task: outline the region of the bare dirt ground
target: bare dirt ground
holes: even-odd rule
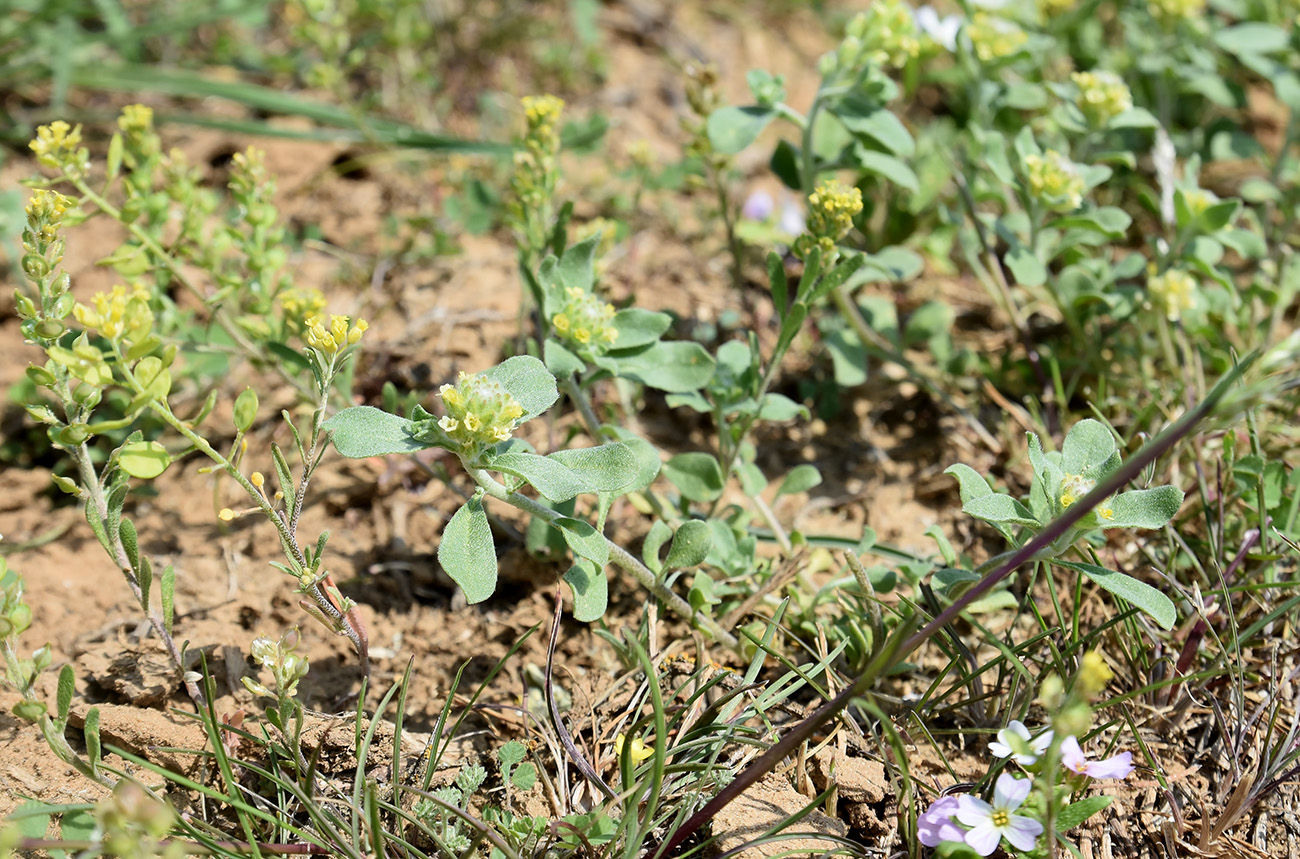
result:
[[[377,166],[345,179],[330,168],[346,149],[167,126],[163,139],[218,176],[223,157],[250,144],[264,149],[289,223],[316,225],[331,249],[309,244],[293,262],[300,286],[322,287],[334,312],[364,316],[373,323],[357,370],[359,396],[373,405],[385,379],[431,392],[459,370],[485,369],[505,356],[516,333],[519,287],[513,246],[506,235],[462,238],[463,254],[406,263],[385,258],[380,234],[387,213],[434,205],[454,165]],[[414,659],[406,729],[429,731],[462,662],[474,658],[460,693],[467,691],[533,625],[549,623],[556,577],[563,571],[535,562],[518,546],[502,545],[502,589],[482,606],[462,607],[436,561],[438,535],[461,499],[451,490],[398,459],[355,461],[330,456],[312,487],[301,533],[331,529],[328,564],[346,594],[357,601],[371,637],[372,689],[387,689]],[[194,722],[168,712],[188,705],[157,642],[149,638],[126,588],[80,514],[51,489],[47,467],[0,472],[0,531],[7,544],[39,543],[8,558],[24,578],[35,621],[24,639],[29,649],[49,641],[55,655],[44,693],[52,701],[57,667],[70,662],[77,675],[76,712],[100,706],[105,740],[154,761],[190,766],[161,747],[200,748],[205,740]],[[157,568],[176,565],[177,637],[204,655],[217,683],[221,715],[258,707],[238,679],[249,671],[248,642],[300,625],[312,667],[301,692],[309,709],[346,714],[363,678],[347,642],[327,634],[296,606],[291,582],[267,565],[280,554],[272,527],[255,517],[222,524],[215,512],[234,497],[194,459],[175,465],[127,507]],[[1002,461],[959,420],[913,389],[877,374],[870,384],[849,392],[838,416],[779,428],[758,440],[769,471],[813,461],[827,480],[810,495],[783,500],[776,513],[806,532],[858,535],[867,524],[886,542],[928,554],[934,547],[921,533],[939,523],[959,547],[977,544],[982,535],[961,517],[956,487],[941,471],[955,461],[990,467]],[[827,43],[820,24],[798,13],[778,29],[688,6],[646,4],[608,6],[605,16],[610,77],[590,99],[569,105],[574,116],[600,111],[612,121],[602,157],[572,160],[561,193],[579,200],[613,180],[609,165],[628,164],[630,146],[644,143],[665,160],[679,158],[684,60],[712,59],[719,64],[726,97],[745,101],[744,72],[755,65],[787,72],[791,103],[806,103],[816,83],[810,72]],[[706,201],[681,195],[654,199],[612,259],[604,280],[613,298],[711,323],[730,310],[751,326],[773,315],[760,287],[737,293],[729,284],[722,235],[699,226]],[[0,817],[27,796],[58,803],[94,800],[99,792],[49,753],[38,733],[9,714],[13,696],[0,696]],[[1127,785],[1105,823],[1083,838],[1087,856],[1136,855],[1163,839],[1150,812],[1162,787],[1150,776]],[[854,760],[855,783],[822,828],[885,845],[897,828],[897,807],[881,774]],[[566,622],[560,638],[562,677],[580,711],[626,677],[612,654],[585,626]],[[241,367],[209,425],[220,439],[234,394],[249,384],[263,393],[262,423],[253,431],[247,462],[269,464],[269,443],[288,439],[277,409],[294,407],[292,398]],[[120,239],[99,222],[70,234],[67,267],[79,298],[112,285],[112,274],[94,266]],[[0,390],[11,386],[37,354],[21,343],[8,283],[0,284]],[[682,427],[652,397],[639,419],[654,442],[670,453],[702,447],[707,426]],[[525,668],[545,663],[545,635],[533,635],[490,690],[494,702],[518,707],[527,697]],[[783,782],[768,784],[736,809],[739,831],[765,802],[788,815],[803,797]],[[914,305],[938,290],[955,301],[983,304],[982,292],[961,280],[922,280],[899,298]],[[1172,744],[1155,750],[1189,795],[1212,796],[1211,785],[1184,761],[1191,753]],[[611,629],[638,615],[644,599],[630,580],[611,585]],[[626,506],[610,515],[619,537],[634,542],[645,529],[637,512]],[[819,351],[808,339],[792,359],[784,383],[791,393]],[[538,422],[529,440],[546,448],[572,417],[562,415],[550,426]],[[950,757],[968,779],[983,772],[979,748]],[[20,156],[0,173],[6,187],[38,170]],[[950,778],[920,747],[912,770],[938,780]],[[1008,446],[1022,430],[1004,416],[994,426]],[[510,736],[522,731],[522,721],[502,717],[488,726]],[[748,176],[764,173],[758,150],[740,159]],[[4,432],[21,426],[22,411],[5,405]],[[682,642],[684,630],[668,623],[660,640]]]

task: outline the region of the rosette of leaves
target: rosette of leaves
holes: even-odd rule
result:
[[[554,320],[571,316],[575,305],[598,303],[594,296],[596,251],[601,237],[598,233],[566,249],[561,257],[547,256],[535,276],[525,271],[551,332],[542,346],[546,367],[559,378],[580,377],[584,386],[608,376],[629,379],[666,392],[695,391],[707,384],[714,374],[715,361],[699,343],[660,340],[673,323],[669,314],[633,307],[619,310],[597,321],[597,330],[587,330],[586,342],[571,336],[573,329],[559,331]]]
[[[1013,496],[993,491],[986,479],[970,467],[959,463],[945,470],[959,481],[964,513],[991,524],[1014,545],[1021,545],[1078,503],[1119,468],[1121,460],[1114,435],[1104,424],[1088,418],[1072,426],[1059,452],[1045,452],[1036,433],[1028,433],[1028,456],[1035,473],[1027,505]],[[1129,576],[1092,563],[1067,561],[1060,558],[1081,539],[1103,529],[1128,528],[1155,529],[1164,527],[1180,509],[1185,495],[1177,486],[1165,485],[1145,489],[1124,491],[1092,502],[1089,511],[1036,558],[1084,575],[1104,589],[1145,611],[1166,629],[1172,628],[1176,615],[1174,604],[1162,592]]]
[[[610,558],[610,545],[602,533],[605,517],[616,497],[648,487],[659,472],[659,457],[647,443],[635,438],[590,448],[561,450],[542,456],[522,439],[510,438],[489,446],[469,449],[440,426],[440,419],[417,405],[408,419],[367,406],[347,408],[324,423],[337,450],[346,457],[363,458],[439,447],[457,455],[481,488],[454,514],[443,533],[438,552],[439,562],[472,604],[483,601],[496,592],[498,559],[482,497],[487,493],[545,519],[573,553],[574,563],[564,577],[574,594],[574,614],[578,620],[591,621],[603,615],[607,602],[607,582],[603,571]],[[533,356],[516,356],[480,374],[501,387],[523,411],[514,421],[515,428],[549,409],[558,397],[555,377]],[[553,507],[567,504],[581,495],[596,495],[596,523],[555,512]],[[537,502],[518,493],[527,484],[541,497]],[[502,485],[485,478],[482,471],[502,474]]]

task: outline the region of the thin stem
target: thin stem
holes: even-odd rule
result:
[[[602,535],[608,547],[611,562],[633,575],[640,583],[684,619],[701,628],[727,647],[734,650],[740,645],[735,637],[723,629],[712,619],[695,611],[684,599],[669,589],[656,577],[654,573],[625,549]],[[465,464],[466,471],[476,483],[490,496],[550,523],[562,518],[559,513],[517,492],[512,492],[492,477],[486,470]]]

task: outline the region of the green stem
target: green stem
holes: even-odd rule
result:
[[[723,629],[712,619],[697,612],[681,597],[669,589],[656,577],[654,573],[625,549],[602,535],[608,547],[611,562],[634,576],[643,587],[650,591],[682,618],[701,628],[727,647],[737,649],[740,645],[735,637]],[[562,518],[561,514],[517,492],[512,492],[496,480],[484,469],[465,464],[466,470],[476,484],[492,497],[550,523]]]

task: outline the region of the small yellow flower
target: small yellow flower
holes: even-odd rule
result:
[[[218,518],[224,522],[229,522],[236,518],[235,512],[230,508],[222,508],[218,513]]]
[[[853,225],[853,218],[863,210],[862,190],[833,180],[824,180],[808,198],[809,213],[805,233],[796,240],[793,253],[804,259],[814,246],[819,247],[822,252],[823,266],[828,267],[833,260],[838,242],[848,234]]]
[[[1061,484],[1060,493],[1060,506],[1065,509],[1071,506],[1095,487],[1095,481],[1080,475],[1074,475],[1066,474]]]
[[[1198,217],[1213,205],[1221,201],[1214,193],[1204,189],[1196,188],[1183,191],[1183,198],[1190,212],[1194,217]]]
[[[1093,650],[1084,654],[1075,680],[1075,691],[1086,699],[1091,699],[1104,690],[1114,674],[1099,651]]]
[[[1014,55],[1028,42],[1028,35],[1019,26],[1008,20],[991,16],[983,12],[977,12],[966,26],[965,31],[979,60],[988,63]]]
[[[1098,128],[1106,126],[1111,120],[1131,109],[1133,104],[1130,89],[1116,74],[1106,71],[1076,72],[1070,76],[1078,91],[1077,105],[1090,124]]]
[[[901,0],[877,0],[865,11],[857,14],[846,28],[846,35],[837,52],[837,66],[843,70],[854,71],[865,62],[888,68],[901,68],[920,54],[920,41],[911,6]]]
[[[264,475],[260,472],[254,471],[249,477],[249,481],[255,488],[259,488],[263,487],[265,480]]]
[[[303,338],[307,344],[328,354],[333,355],[345,347],[359,342],[368,325],[364,320],[358,320],[350,326],[349,316],[331,315],[329,319],[329,328],[326,327],[323,317],[318,314],[313,314],[303,318],[304,333]]]
[[[471,375],[461,371],[456,385],[444,384],[439,391],[446,413],[438,422],[440,429],[460,445],[460,454],[473,458],[489,447],[510,438],[524,412],[513,396],[498,382],[484,374]]]
[[[140,138],[153,130],[153,112],[150,107],[139,104],[124,106],[118,120],[118,125],[121,131],[131,138]]]
[[[630,747],[629,754],[634,765],[654,756],[654,749],[645,745],[641,738],[637,737],[632,740]],[[614,743],[616,755],[622,757],[626,740],[624,734],[620,733],[616,737]]]
[[[149,335],[154,319],[149,303],[150,295],[146,288],[136,283],[128,294],[126,286],[116,285],[107,293],[99,293],[93,296],[90,305],[78,303],[72,308],[75,318],[88,329],[96,329],[109,340],[123,340],[130,343],[140,343]]]
[[[1048,149],[1043,155],[1031,154],[1026,156],[1023,161],[1029,193],[1050,210],[1056,212],[1068,212],[1081,207],[1086,186],[1078,166],[1057,151]]]
[[[37,131],[37,138],[29,144],[39,163],[47,167],[64,170],[72,174],[81,175],[89,169],[89,151],[81,145],[81,125],[73,127],[61,119],[46,126],[40,126]]]
[[[1159,23],[1168,28],[1174,27],[1181,21],[1188,21],[1203,17],[1208,0],[1148,0],[1148,9],[1150,13]]]
[[[1197,303],[1197,282],[1190,273],[1180,269],[1170,269],[1162,273],[1149,275],[1147,286],[1148,294],[1154,307],[1165,313],[1167,319],[1172,322],[1178,321],[1184,312],[1193,309]]]
[[[551,320],[553,331],[559,338],[579,347],[579,351],[585,351],[601,354],[618,339],[618,329],[612,324],[616,311],[612,304],[601,301],[599,297],[576,287],[570,287],[565,290],[565,302],[561,311],[552,315]]]

